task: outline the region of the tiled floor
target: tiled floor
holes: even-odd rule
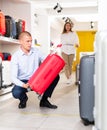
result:
[[[50,101],[55,104],[58,105],[58,109],[53,110],[53,109],[42,108],[42,110],[39,106],[39,100],[37,96],[34,92],[29,92],[28,95],[29,99],[27,103],[27,107],[24,109],[18,109],[17,104],[18,106],[19,101],[14,99],[10,93],[10,97],[7,99],[3,100],[3,96],[1,97],[0,98],[0,130],[90,130],[92,129],[92,125],[86,126],[84,126],[80,118],[79,113],[78,93],[78,87],[74,84],[70,85],[72,86],[67,86],[65,83],[66,79],[64,74],[62,72],[60,75],[60,80],[56,88]],[[73,73],[73,81],[75,81],[75,73]]]

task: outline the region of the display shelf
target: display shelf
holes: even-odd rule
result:
[[[20,43],[19,45],[19,40],[10,38],[11,37],[7,38],[9,37],[0,36],[0,52],[8,52],[12,54],[16,51],[17,51],[17,48],[18,50]]]
[[[10,38],[11,37],[7,38],[9,37],[0,36],[0,44],[19,44],[19,40]]]

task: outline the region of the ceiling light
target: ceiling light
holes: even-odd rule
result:
[[[53,9],[56,10],[58,7],[58,2],[56,6],[55,5]]]
[[[91,28],[92,30],[94,27],[94,22],[92,21],[90,22]]]
[[[63,8],[61,7],[59,3],[57,3],[54,7],[53,9],[58,11],[56,12],[59,13],[61,12]]]

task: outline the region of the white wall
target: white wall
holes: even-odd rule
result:
[[[37,39],[37,42],[41,45],[40,48],[42,51],[43,52],[47,54],[49,53],[50,38],[49,20],[48,17],[46,10],[42,9],[36,8],[36,5],[32,4],[32,12],[31,10],[32,14],[31,12],[32,16],[32,20],[30,21],[32,22],[31,26],[32,24],[31,28],[33,37]],[[35,16],[36,13],[36,18]]]
[[[93,31],[91,30],[96,31],[98,30],[98,23],[95,21],[96,22],[92,21],[94,22],[94,26],[95,27],[91,28],[91,24],[90,23],[91,21],[87,22],[78,22],[74,23],[74,30],[81,31]]]
[[[24,19],[26,22],[26,30],[31,31],[31,10],[30,12],[31,9],[30,4],[25,3],[21,3],[17,2],[19,3],[15,2],[12,2],[8,0],[1,0],[0,4],[3,5],[1,7],[2,13],[3,11],[5,15],[9,15],[13,17],[13,18],[17,20],[18,19]]]
[[[30,4],[26,3],[14,2],[9,1],[11,0],[1,0],[0,3],[1,8],[2,12],[4,12],[5,15],[9,15],[16,19],[24,19],[26,22],[26,30],[31,31],[31,9]]]
[[[99,20],[98,27],[98,31],[102,31],[106,30],[107,32],[107,14],[106,16],[107,10],[107,1],[105,0],[98,0],[98,8]]]
[[[50,41],[57,45],[58,44],[60,44],[60,36],[61,32],[60,32],[56,29],[51,27],[50,30],[51,28],[50,32],[51,30],[50,35]]]
[[[50,31],[50,41],[57,45],[58,44],[60,44],[60,37],[62,30],[62,22],[61,24],[59,20],[52,17],[51,16],[49,22],[50,20],[50,29],[49,27]]]

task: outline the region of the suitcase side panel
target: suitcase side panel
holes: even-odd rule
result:
[[[19,19],[16,23],[16,39],[18,39],[19,34],[24,31],[25,31],[25,24],[26,24],[25,20]]]
[[[5,86],[10,86],[12,83],[10,75],[10,61],[2,61],[2,80],[3,84],[2,82],[2,87]]]
[[[85,56],[81,58],[80,65],[80,76],[79,74],[80,80],[80,87],[79,85],[80,89],[79,87],[80,91],[79,89],[80,93],[79,101],[80,109],[80,117],[83,119],[85,119],[89,121],[89,122],[93,122],[94,120],[93,115],[94,99],[94,61],[95,63],[94,57],[86,56]]]
[[[5,21],[5,17],[3,13],[3,12],[0,11],[0,34],[3,35],[6,33]]]
[[[6,15],[5,18],[6,31],[5,36],[8,37],[12,37],[12,21],[11,17]]]
[[[14,19],[12,17],[12,38],[16,38],[16,23]]]
[[[76,78],[75,76],[76,81],[75,84],[78,85],[79,85],[79,69],[80,65],[78,63],[76,66]]]
[[[31,89],[32,89],[36,92],[40,94],[41,94],[45,91],[55,78],[62,69],[64,67],[65,63],[60,57],[54,54],[55,55],[49,55],[40,66],[35,72],[31,78],[30,78],[29,82]]]
[[[6,31],[5,36],[8,37],[16,38],[16,23],[14,19],[10,16],[6,15],[5,18]]]

